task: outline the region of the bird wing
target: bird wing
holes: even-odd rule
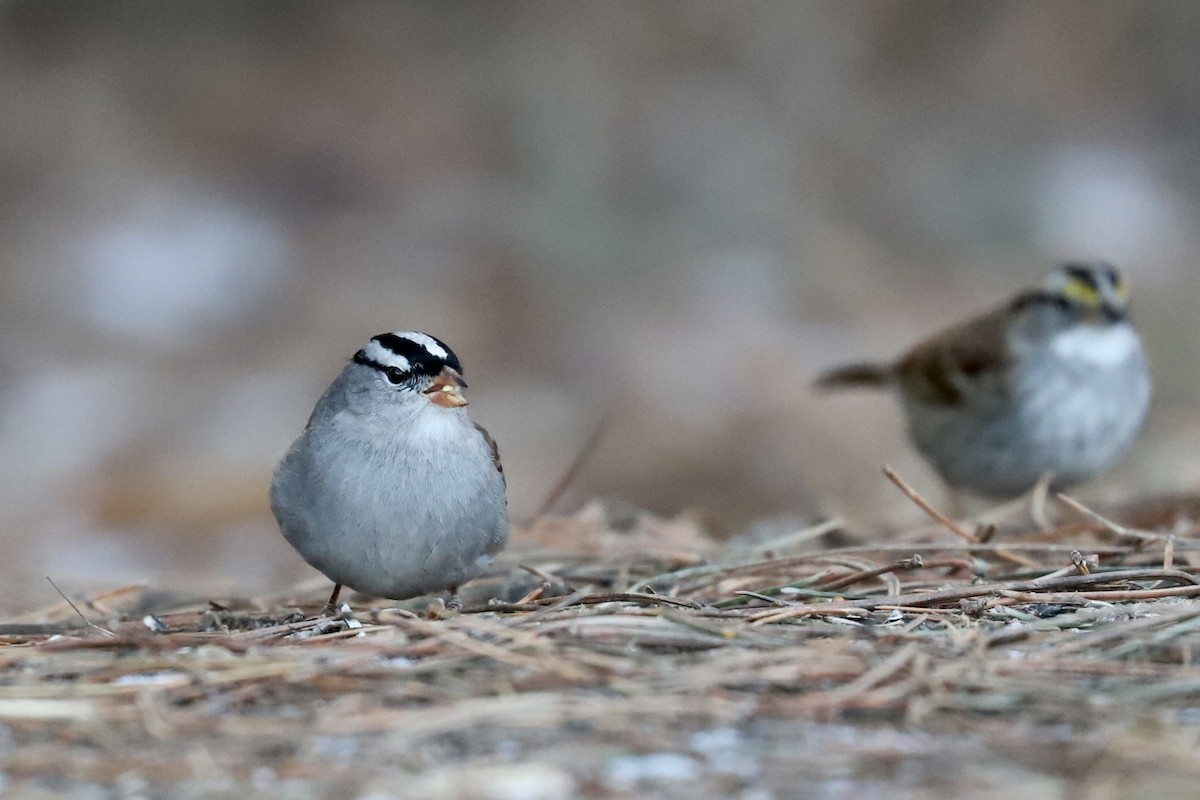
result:
[[[490,448],[492,460],[494,466],[506,484],[506,481],[497,443],[485,428],[476,423],[473,423],[475,428],[482,436],[485,442]]]
[[[984,383],[1005,385],[1005,376],[1011,364],[1007,333],[1012,311],[1005,307],[942,331],[914,347],[897,365],[896,373],[910,396],[922,402],[934,405],[957,405]]]

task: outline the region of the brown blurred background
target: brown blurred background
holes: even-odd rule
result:
[[[1158,390],[1149,431],[1120,469],[1082,495],[1186,492],[1200,483],[1200,297],[1196,261],[1200,248],[1200,4],[1193,2],[704,2],[108,3],[0,2],[0,371],[0,610],[19,611],[54,601],[45,574],[72,592],[133,582],[255,595],[313,575],[277,535],[265,501],[270,471],[327,383],[370,334],[401,327],[428,330],[454,345],[472,383],[473,413],[502,443],[515,517],[532,514],[605,408],[617,409],[610,433],[561,505],[565,511],[595,495],[619,497],[662,514],[695,513],[722,536],[842,512],[866,527],[911,521],[913,512],[878,474],[885,460],[936,497],[937,485],[905,444],[898,410],[882,396],[816,397],[806,388],[817,370],[848,358],[891,355],[935,327],[993,304],[1062,258],[1108,257],[1133,275],[1136,312],[1153,358]]]

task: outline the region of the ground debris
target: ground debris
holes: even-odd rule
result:
[[[323,596],[200,603],[125,613],[84,597],[0,627],[0,787],[50,792],[61,787],[135,788],[152,796],[204,796],[204,787],[241,796],[620,796],[637,791],[668,797],[787,796],[798,782],[879,780],[914,790],[935,785],[1022,787],[1021,797],[1059,796],[1062,783],[1105,785],[1121,770],[1198,779],[1197,739],[1200,726],[1200,578],[1182,555],[1200,546],[1196,531],[1125,527],[1090,511],[1046,534],[998,525],[982,543],[933,527],[828,550],[803,532],[780,540],[800,545],[760,560],[710,541],[699,554],[672,556],[662,547],[640,559],[623,549],[610,556],[529,547],[471,587],[465,611],[452,613],[427,599],[402,605],[363,601],[331,618],[320,615]],[[1044,751],[1050,741],[1075,756],[1047,761]],[[109,593],[140,610],[136,590]],[[475,780],[492,782],[499,794],[478,793]],[[570,517],[540,525],[570,532]],[[591,510],[579,522],[591,532],[599,522]],[[104,613],[104,628],[89,622],[90,613]]]

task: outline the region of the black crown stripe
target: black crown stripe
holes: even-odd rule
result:
[[[1093,290],[1100,291],[1100,287],[1097,280],[1095,268],[1080,264],[1069,264],[1063,264],[1063,270],[1073,278],[1087,285]]]
[[[438,373],[447,365],[461,373],[461,365],[451,349],[440,341],[432,337],[447,353],[445,360],[431,353],[422,345],[405,337],[392,333],[383,333],[371,338],[385,348],[408,361],[413,372],[422,372],[433,375]]]

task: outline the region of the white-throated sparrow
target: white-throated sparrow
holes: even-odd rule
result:
[[[1070,263],[1050,272],[1041,287],[1023,292],[997,310],[950,328],[923,342],[893,364],[854,364],[832,370],[817,381],[820,387],[866,386],[895,388],[902,402],[912,442],[949,485],[985,496],[1009,498],[1032,488],[1043,475],[1051,474],[1053,487],[1062,488],[1085,480],[1110,467],[1138,435],[1150,402],[1151,382],[1140,339],[1127,316],[1129,289],[1125,278],[1110,265]]]

